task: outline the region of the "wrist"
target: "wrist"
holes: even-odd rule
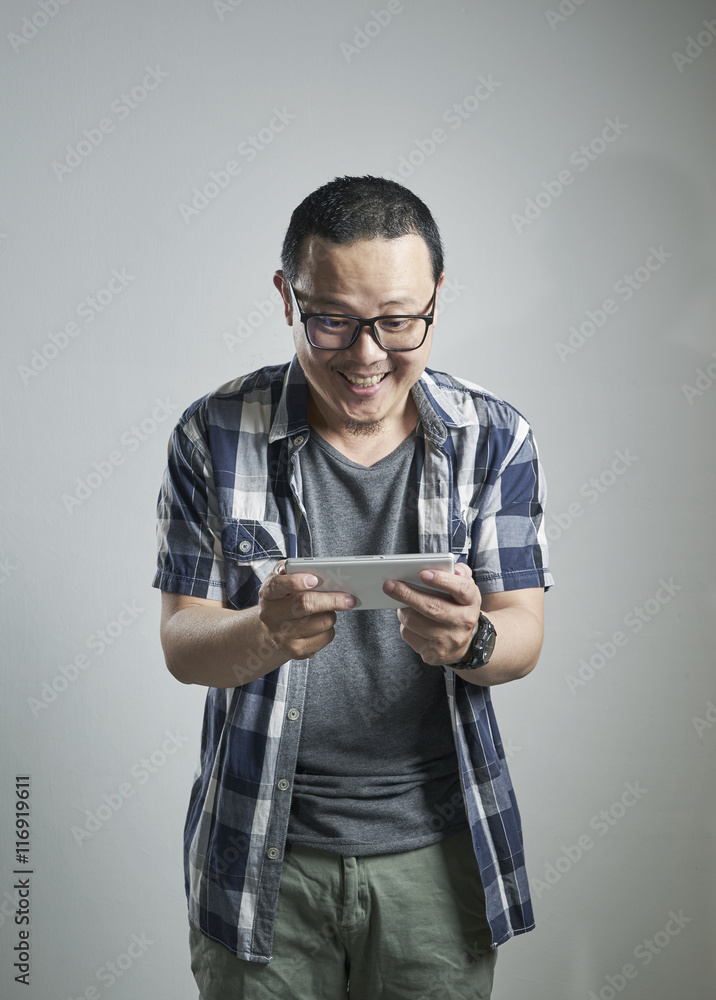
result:
[[[488,663],[493,653],[497,634],[493,624],[481,611],[466,651],[459,661],[447,665],[454,668],[471,670],[480,668]]]

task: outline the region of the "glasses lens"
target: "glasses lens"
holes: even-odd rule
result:
[[[309,340],[313,346],[324,349],[339,350],[348,346],[356,328],[356,321],[338,316],[312,316],[307,322],[307,331]]]
[[[426,332],[427,324],[424,318],[404,317],[383,317],[376,325],[380,339],[385,348],[389,350],[400,350],[413,349],[420,345],[424,338]]]
[[[330,350],[344,350],[351,343],[358,324],[355,320],[340,316],[320,315],[309,317],[307,324],[307,332],[310,343],[316,348]],[[377,321],[375,325],[382,345],[388,350],[412,350],[420,346],[425,338],[428,322],[423,318],[392,316]]]

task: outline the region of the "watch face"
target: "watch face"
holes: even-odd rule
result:
[[[492,631],[487,637],[483,645],[482,658],[483,663],[486,663],[490,658],[494,650],[496,639],[496,632]]]
[[[494,649],[497,634],[491,622],[483,615],[481,615],[479,628],[474,646],[474,661],[480,665],[485,665],[489,660]]]

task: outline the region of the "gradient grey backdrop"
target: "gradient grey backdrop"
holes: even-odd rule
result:
[[[522,814],[538,929],[501,948],[494,1000],[668,1000],[713,998],[716,699],[712,648],[715,611],[713,518],[716,351],[714,289],[716,5],[696,0],[590,0],[557,4],[398,0],[357,3],[182,0],[141,2],[10,0],[1,10],[4,107],[0,266],[5,287],[1,406],[5,512],[0,525],[0,593],[3,613],[0,811],[0,990],[6,998],[193,998],[181,862],[182,828],[198,751],[204,689],[179,685],[165,670],[158,636],[159,594],[149,588],[155,565],[154,510],[171,428],[188,403],[241,372],[291,358],[292,344],[270,284],[291,209],[311,190],[339,173],[388,173],[405,180],[431,207],[443,232],[452,291],[442,305],[431,363],[502,394],[525,414],[535,430],[548,480],[551,563],[557,584],[547,598],[547,636],[540,665],[528,678],[493,691]],[[14,775],[31,775],[31,987],[14,983]]]

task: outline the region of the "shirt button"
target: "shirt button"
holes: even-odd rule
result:
[[[280,852],[278,848],[272,847],[267,850],[266,854],[269,859],[274,860],[278,857]]]
[[[239,550],[243,553],[247,553],[251,550],[252,546],[250,542],[246,540],[242,540],[239,545]]]
[[[303,435],[298,435],[293,439],[293,443],[295,446],[299,446],[303,443],[305,439]]]
[[[300,712],[295,708],[290,708],[287,713],[287,718],[291,720],[295,720],[299,718]]]
[[[285,790],[289,788],[290,784],[288,780],[284,779],[279,779],[277,787],[281,790]]]

